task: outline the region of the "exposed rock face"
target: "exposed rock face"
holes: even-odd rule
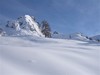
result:
[[[0,36],[4,36],[5,34],[4,30],[1,28],[0,29]]]

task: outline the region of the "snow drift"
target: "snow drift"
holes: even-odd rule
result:
[[[98,44],[94,44],[86,42],[71,40],[54,39],[50,39],[38,38],[37,39],[31,38],[31,39],[27,37],[0,37],[0,75],[100,75],[100,64],[99,66],[100,60],[100,45]]]

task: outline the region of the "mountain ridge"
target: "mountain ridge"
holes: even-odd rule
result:
[[[13,36],[31,36],[44,37],[43,33],[42,32],[41,28],[40,28],[38,23],[33,16],[28,15],[24,15],[24,16],[19,17],[15,20],[7,21],[7,24],[6,25],[2,24],[4,25],[0,24],[0,36],[6,36],[4,35]],[[100,38],[99,36],[97,40],[96,36],[90,37],[87,36],[81,33],[77,33],[69,34],[70,35],[63,34],[56,32],[54,33],[52,33],[52,38],[63,39],[71,39],[84,41],[88,41],[92,39],[92,40],[96,40],[96,42],[99,38],[100,40]]]

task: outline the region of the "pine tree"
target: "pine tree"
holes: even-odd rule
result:
[[[89,40],[94,40],[91,38],[89,38]]]
[[[58,32],[56,31],[54,31],[53,34],[58,34]]]
[[[47,21],[43,20],[45,21],[42,21],[42,33],[46,36],[44,37],[49,37],[50,39],[51,35],[51,30],[50,26]]]

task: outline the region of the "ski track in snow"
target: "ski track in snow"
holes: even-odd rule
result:
[[[0,75],[100,75],[100,64],[99,66],[100,60],[100,45],[96,46],[96,44],[88,44],[87,46],[87,42],[78,41],[72,40],[66,40],[56,39],[52,39],[34,38],[32,41],[32,38],[27,38],[5,37],[0,37],[0,71]]]

